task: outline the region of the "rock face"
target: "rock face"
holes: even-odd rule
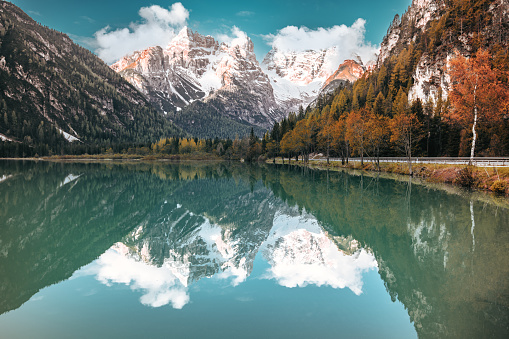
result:
[[[447,68],[448,61],[456,52],[469,57],[472,51],[472,40],[476,34],[482,34],[485,48],[497,44],[507,45],[507,39],[509,32],[507,21],[509,10],[509,3],[505,0],[496,0],[488,1],[475,10],[483,11],[486,17],[491,16],[491,23],[485,25],[479,29],[470,27],[465,23],[467,18],[454,18],[450,13],[457,16],[461,15],[453,11],[457,10],[452,6],[462,6],[457,4],[449,4],[444,0],[413,0],[407,11],[401,18],[397,14],[388,30],[387,34],[383,40],[377,62],[379,68],[389,57],[397,55],[404,49],[408,49],[411,44],[424,40],[426,44],[430,44],[431,39],[435,39],[433,46],[428,45],[428,51],[422,54],[413,73],[413,84],[408,93],[409,100],[419,99],[423,101],[431,100],[436,101],[441,96],[442,101],[447,99],[450,82],[450,78]],[[446,23],[444,30],[448,37],[433,37],[434,32],[430,29],[433,24],[440,26],[440,21],[444,21],[444,15],[448,15],[449,25],[457,25],[456,21],[460,22],[459,29],[449,28]]]
[[[382,65],[384,61],[392,55],[396,55],[409,46],[413,42],[417,41],[417,36],[422,34],[430,21],[439,19],[443,14],[446,7],[445,1],[441,0],[413,0],[407,11],[401,18],[396,15],[388,30],[387,34],[382,41],[380,52],[377,62],[378,66]],[[418,98],[424,102],[431,96],[435,101],[440,93],[446,100],[449,84],[449,76],[445,73],[448,56],[446,51],[446,55],[441,55],[435,59],[431,59],[426,53],[422,55],[417,68],[413,76],[415,82],[409,92],[409,100],[414,100]]]
[[[330,93],[341,84],[348,82],[353,82],[362,77],[366,70],[366,68],[360,63],[354,60],[345,60],[338,68],[324,83],[321,90],[321,93]]]
[[[401,18],[397,13],[387,32],[382,42],[378,59],[379,67],[390,55],[398,53],[406,46],[416,39],[416,35],[423,32],[426,28],[426,26],[431,20],[435,20],[441,17],[446,6],[445,0],[413,0],[406,13]]]
[[[214,103],[222,105],[227,116],[263,128],[268,128],[275,121],[283,116],[278,110],[269,80],[262,70],[254,53],[252,41],[246,36],[234,39],[230,45],[217,42],[213,37],[200,35],[186,27],[164,48],[158,46],[134,53],[123,58],[110,67],[116,71],[142,92],[154,106],[166,112],[178,112],[194,101],[202,99],[208,101],[215,99]],[[239,102],[231,98],[240,96],[244,99]]]

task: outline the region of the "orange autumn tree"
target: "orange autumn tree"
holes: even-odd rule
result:
[[[385,145],[388,140],[390,132],[389,129],[388,120],[385,116],[372,113],[369,118],[366,124],[369,132],[367,135],[368,144],[376,158],[376,162],[379,172],[380,170],[380,148]]]
[[[280,148],[282,156],[283,162],[284,165],[284,159],[283,155],[287,155],[290,160],[291,156],[291,155],[294,150],[294,140],[292,132],[291,131],[286,133],[285,133],[280,143]]]
[[[312,143],[312,135],[315,128],[316,122],[312,119],[305,119],[297,122],[297,123],[293,131],[291,132],[293,136],[293,148],[296,153],[301,155],[305,163],[309,160],[309,155]]]
[[[451,77],[452,87],[450,94],[452,109],[449,115],[451,119],[458,122],[464,126],[472,127],[472,140],[470,156],[470,164],[473,161],[477,136],[477,124],[501,120],[504,114],[504,108],[507,108],[507,102],[509,91],[508,84],[500,81],[499,76],[503,72],[492,68],[491,61],[491,54],[486,50],[480,48],[474,57],[468,58],[458,55],[450,61],[449,68]]]
[[[405,153],[409,168],[409,174],[413,175],[411,157],[412,159],[412,150],[419,139],[418,131],[420,126],[419,120],[418,120],[416,115],[410,111],[407,94],[400,88],[393,106],[393,117],[389,124],[391,134],[390,141],[394,143],[396,147]]]
[[[360,154],[361,160],[361,167],[363,164],[364,156],[368,131],[367,118],[367,112],[363,107],[363,109],[351,111],[348,115],[346,119],[346,133],[345,137],[351,145],[352,150]]]
[[[338,120],[331,124],[332,132],[332,136],[331,147],[340,153],[342,159],[342,163],[344,166],[345,160],[348,164],[349,150],[349,145],[345,137],[346,133],[346,117],[343,116]]]
[[[329,164],[330,152],[331,145],[333,140],[334,132],[334,122],[331,111],[328,105],[323,108],[319,121],[321,129],[318,133],[318,142],[322,149],[326,149],[327,164]]]

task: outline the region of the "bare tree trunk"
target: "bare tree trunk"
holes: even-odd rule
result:
[[[412,168],[412,132],[410,132],[408,136],[408,149],[407,153],[408,157],[408,173],[411,177],[413,175]]]
[[[477,85],[475,85],[474,88],[474,122],[472,128],[473,137],[472,142],[470,158],[469,164],[472,165],[473,163],[474,153],[475,149],[476,137],[476,127],[478,116],[478,110],[476,102],[476,91]]]
[[[346,163],[348,166],[349,158],[349,145],[347,141],[346,143]]]

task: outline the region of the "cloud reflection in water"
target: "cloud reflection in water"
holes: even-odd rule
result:
[[[264,254],[271,266],[267,273],[267,278],[275,279],[280,285],[287,287],[303,287],[310,284],[319,286],[326,285],[336,288],[348,288],[357,295],[362,294],[362,274],[377,267],[377,263],[373,255],[364,249],[359,249],[356,240],[352,240],[347,243],[350,253],[337,249],[338,247],[319,226],[315,218],[308,214],[304,213],[296,217],[284,215],[275,216],[274,227],[266,243]]]
[[[180,281],[178,277],[170,268],[165,266],[159,267],[141,261],[129,256],[129,252],[126,246],[121,243],[117,243],[97,260],[93,269],[97,279],[101,282],[109,286],[113,283],[118,283],[128,285],[133,290],[142,290],[144,293],[140,299],[142,304],[154,307],[159,307],[171,303],[174,308],[180,309],[189,302],[189,296],[187,293],[187,287]]]
[[[105,253],[87,270],[89,274],[95,275],[98,281],[109,286],[114,283],[129,285],[132,290],[140,290],[144,292],[140,300],[142,304],[155,307],[171,304],[173,308],[180,309],[189,302],[188,283],[193,283],[190,274],[194,265],[218,268],[198,278],[213,277],[227,281],[233,286],[243,283],[251,273],[253,253],[241,253],[244,244],[251,240],[248,234],[245,239],[233,239],[231,232],[207,220],[184,242],[190,251],[194,244],[202,243],[207,251],[199,254],[191,252],[184,255],[176,249],[171,249],[165,256],[162,266],[155,265],[150,253],[151,239],[146,237],[136,248],[128,247],[122,243],[117,243]],[[291,288],[312,285],[336,288],[348,288],[358,296],[362,293],[362,274],[377,267],[377,263],[373,255],[367,250],[360,248],[356,240],[342,237],[329,237],[323,230],[314,216],[305,212],[294,216],[281,213],[277,213],[273,220],[273,226],[263,243],[249,248],[262,252],[264,257],[270,265],[262,278],[275,280],[279,285]],[[136,230],[137,234],[142,231]]]

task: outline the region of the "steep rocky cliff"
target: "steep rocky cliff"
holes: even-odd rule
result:
[[[407,11],[400,17],[396,15],[382,43],[377,63],[379,67],[392,57],[396,57],[404,50],[415,48],[422,51],[415,68],[412,73],[412,84],[408,94],[409,100],[421,99],[424,103],[430,98],[435,101],[440,97],[445,100],[448,94],[450,83],[450,78],[447,68],[448,60],[457,53],[468,56],[479,48],[491,48],[497,45],[501,48],[507,48],[509,35],[509,3],[505,0],[464,1],[448,0],[413,0]]]
[[[362,61],[349,60],[345,60],[331,76],[329,76],[322,86],[321,93],[329,93],[331,92],[340,85],[349,82],[353,83],[361,77],[366,71],[366,67],[362,66]]]

